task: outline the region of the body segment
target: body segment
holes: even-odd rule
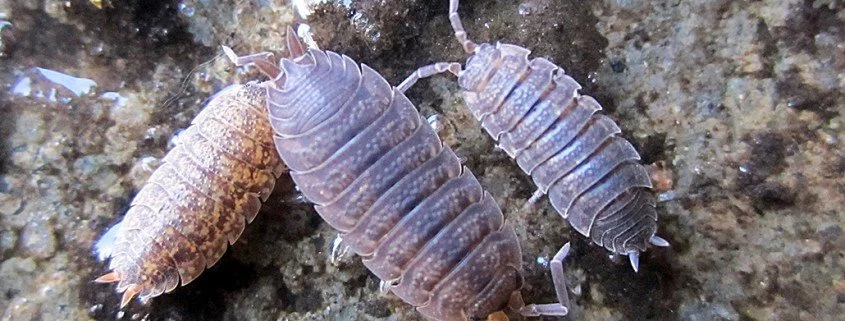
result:
[[[327,51],[312,49],[293,59],[282,59],[281,74],[268,90],[270,118],[275,132],[273,139],[281,157],[290,167],[293,179],[305,197],[314,203],[319,214],[342,235],[350,250],[362,257],[365,265],[401,299],[417,307],[422,314],[437,320],[465,320],[471,316],[483,317],[502,308],[521,285],[521,252],[513,229],[504,222],[502,213],[490,195],[484,192],[475,177],[460,162],[450,148],[443,145],[431,127],[421,119],[412,103],[397,89],[390,86],[383,77],[365,65],[359,65],[350,58]]]

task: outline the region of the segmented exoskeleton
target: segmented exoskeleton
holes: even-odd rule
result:
[[[649,245],[668,246],[668,242],[655,235],[657,218],[651,180],[645,168],[639,163],[640,157],[631,144],[620,136],[620,129],[609,117],[597,113],[602,107],[591,97],[579,94],[580,85],[558,66],[543,58],[529,59],[530,50],[516,45],[499,43],[478,45],[468,39],[457,12],[459,0],[450,0],[449,17],[457,38],[469,56],[463,71],[459,63],[438,63],[421,68],[398,87],[405,90],[420,78],[447,71],[456,75],[468,108],[482,126],[534,181],[538,188],[530,202],[534,202],[547,193],[552,205],[576,230],[613,253],[629,256],[633,269],[638,270],[639,252],[646,250]],[[552,268],[559,299],[565,305],[568,301],[563,273]],[[569,249],[567,242],[552,261],[560,266]]]
[[[191,282],[205,269],[215,264],[230,245],[238,239],[247,223],[251,222],[273,189],[276,180],[285,170],[272,142],[272,131],[267,117],[265,88],[256,84],[232,85],[218,93],[179,136],[179,144],[167,153],[162,164],[152,175],[133,200],[130,208],[121,222],[110,230],[100,243],[108,243],[106,256],[111,256],[110,268],[111,272],[99,278],[98,282],[118,282],[117,291],[124,292],[120,307],[124,306],[136,295],[146,300]]]
[[[262,54],[240,57],[230,56],[238,64],[255,63],[269,76],[268,103],[276,148],[304,197],[315,204],[316,210],[328,224],[339,231],[348,249],[363,257],[364,265],[382,280],[383,289],[391,291],[429,318],[440,320],[465,320],[470,316],[482,317],[504,308],[509,301],[518,307],[522,306],[519,290],[521,286],[521,250],[513,228],[504,222],[503,214],[491,196],[483,191],[479,183],[448,146],[444,146],[434,131],[421,117],[402,91],[390,86],[384,78],[368,66],[336,53],[313,48],[306,51],[289,29],[288,42],[292,55],[275,66]],[[542,311],[550,305],[531,305],[523,308],[530,311]]]

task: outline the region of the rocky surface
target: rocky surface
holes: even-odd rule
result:
[[[562,66],[585,87],[582,92],[596,97],[641,152],[646,164],[662,163],[671,183],[672,200],[659,204],[660,233],[673,247],[647,251],[640,272],[635,274],[624,261],[616,262],[571,229],[544,200],[532,211],[518,211],[534,190],[530,181],[480,128],[468,113],[451,75],[422,81],[408,93],[425,116],[440,115],[441,134],[499,202],[523,242],[526,301],[549,302],[554,300],[546,263],[567,240],[574,244],[566,269],[573,305],[571,320],[835,320],[845,313],[845,157],[843,126],[845,92],[845,6],[840,1],[808,0],[754,1],[612,1],[526,0],[522,1],[463,1],[460,12],[471,38],[479,42],[499,40],[524,46]],[[296,10],[281,0],[225,1],[0,1],[0,139],[0,312],[4,320],[420,320],[414,310],[391,296],[378,295],[378,282],[355,257],[334,266],[327,261],[335,234],[307,204],[299,202],[286,177],[256,220],[218,264],[189,285],[144,304],[135,302],[121,312],[113,287],[90,282],[106,270],[92,253],[92,245],[106,228],[121,218],[131,199],[167,151],[172,136],[187,125],[208,97],[228,84],[261,78],[253,70],[234,68],[220,56],[219,44],[229,45],[240,53],[268,50],[284,53],[284,26],[298,21]],[[394,85],[419,66],[436,61],[461,61],[465,58],[448,25],[446,1],[309,1],[307,20],[318,44],[376,68]]]

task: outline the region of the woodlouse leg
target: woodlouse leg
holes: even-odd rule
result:
[[[450,0],[449,19],[456,36],[457,40],[461,43],[466,53],[472,53],[475,49],[477,45],[472,41],[468,39],[467,34],[463,26],[460,18],[457,11],[459,6],[459,0]]]
[[[521,207],[520,212],[525,213],[523,212],[528,212],[534,209],[535,206],[539,201],[545,194],[544,192],[538,189],[532,195],[526,203]]]
[[[390,291],[392,287],[396,286],[398,284],[398,280],[381,280],[379,283],[379,294],[382,296],[387,296]]]
[[[620,264],[624,260],[624,256],[626,256],[630,263],[630,264],[635,272],[638,272],[639,266],[639,251],[632,251],[627,254],[611,253],[608,256],[609,260],[615,264]]]
[[[239,67],[250,64],[254,64],[258,68],[260,72],[274,80],[281,72],[278,66],[273,61],[274,56],[273,53],[267,52],[263,52],[242,56],[238,56],[229,46],[221,46],[225,54],[232,63]]]
[[[344,260],[349,252],[349,246],[343,242],[342,235],[338,234],[335,239],[333,243],[332,249],[330,255],[330,263],[336,267],[340,262]]]
[[[553,258],[550,264],[550,268],[557,297],[559,302],[547,304],[535,304],[527,305],[517,311],[524,316],[564,316],[568,314],[569,301],[565,277],[563,270],[563,261],[569,253],[570,247],[570,243],[566,243]]]
[[[677,191],[672,190],[670,191],[659,193],[657,195],[657,201],[661,203],[675,200],[680,198],[683,197],[676,192]]]
[[[114,251],[115,243],[118,232],[122,225],[122,222],[118,222],[113,226],[106,231],[95,244],[94,246],[97,257],[100,261],[104,261],[112,256]]]
[[[305,204],[309,202],[307,200],[301,192],[297,192],[297,193],[289,195],[285,197],[284,198],[284,203],[297,204]]]
[[[434,64],[424,66],[419,68],[403,81],[397,88],[401,92],[403,93],[412,86],[420,79],[428,77],[448,71],[457,76],[461,69],[461,65],[457,63],[439,62]]]
[[[426,120],[430,126],[434,129],[435,133],[441,134],[440,133],[443,129],[442,119],[442,115],[436,114],[428,117]]]

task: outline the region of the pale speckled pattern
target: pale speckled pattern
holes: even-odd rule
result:
[[[610,118],[596,113],[602,108],[592,97],[578,94],[579,85],[560,68],[543,58],[527,59],[531,51],[514,45],[498,43],[480,45],[468,60],[459,80],[467,106],[483,127],[494,139],[501,139],[498,146],[516,160],[520,168],[531,176],[539,191],[548,195],[552,205],[575,230],[612,252],[625,255],[646,250],[657,229],[657,218],[650,179],[644,167],[638,163],[640,156],[629,142],[620,137],[621,130]]]
[[[569,317],[541,319],[560,321],[724,320],[735,321],[838,321],[845,312],[845,188],[845,155],[844,76],[845,8],[840,0],[685,1],[462,0],[461,17],[474,41],[503,41],[532,49],[532,56],[546,58],[565,69],[621,128],[647,164],[664,162],[679,200],[659,203],[660,234],[672,243],[671,248],[645,251],[638,274],[626,263],[607,260],[607,250],[593,245],[561,219],[546,199],[531,212],[518,211],[537,186],[504,152],[494,150],[494,142],[468,111],[453,75],[422,80],[406,94],[426,117],[438,113],[441,139],[451,147],[513,223],[523,251],[524,296],[527,302],[551,302],[556,298],[545,263],[565,241],[573,241],[566,272],[573,307]],[[422,321],[422,315],[393,295],[379,295],[378,280],[355,258],[333,266],[327,257],[336,233],[309,205],[296,203],[288,175],[282,175],[260,213],[218,263],[190,284],[144,304],[133,303],[120,311],[113,285],[91,283],[108,268],[88,251],[104,230],[123,217],[130,202],[168,151],[168,139],[187,126],[211,96],[229,84],[263,78],[251,68],[236,68],[220,57],[220,44],[244,53],[266,50],[284,53],[284,27],[294,23],[289,1],[102,1],[102,9],[84,1],[0,1],[7,25],[0,32],[0,81],[7,90],[30,67],[40,67],[97,81],[97,91],[64,104],[0,93],[0,293],[0,317],[12,320],[159,320]],[[354,0],[348,9],[332,0],[307,19],[321,48],[345,54],[376,69],[392,84],[397,84],[419,66],[438,61],[462,61],[466,58],[448,25],[446,1],[394,0],[388,1]],[[513,321],[540,319],[508,314]]]
[[[109,266],[119,280],[117,287],[118,292],[129,291],[123,302],[136,292],[143,301],[191,282],[204,270],[217,262],[230,244],[237,240],[247,223],[251,222],[274,187],[276,178],[282,174],[283,168],[272,144],[265,103],[265,90],[259,84],[234,85],[222,91],[214,97],[180,136],[180,143],[165,156],[162,164],[154,173],[132,202],[132,206],[120,224]]]
[[[380,279],[391,282],[390,290],[407,303],[416,306],[423,315],[438,320],[466,320],[468,316],[484,317],[503,308],[512,293],[521,287],[521,251],[513,227],[504,224],[502,212],[490,195],[484,192],[474,175],[461,165],[456,155],[442,143],[429,125],[423,121],[412,103],[400,92],[389,85],[382,76],[365,65],[358,66],[352,59],[334,53],[312,49],[301,57],[282,60],[283,75],[274,80],[275,88],[268,88],[271,123],[275,131],[275,141],[282,159],[290,165],[292,178],[307,199],[316,204],[317,211],[332,226],[339,230],[351,251],[361,256],[366,267]]]

